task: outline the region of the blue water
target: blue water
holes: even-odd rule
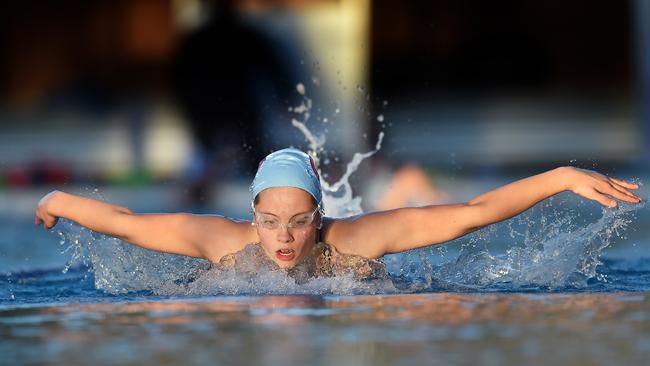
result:
[[[646,207],[623,206],[613,211],[563,194],[521,216],[447,244],[384,257],[389,277],[366,281],[347,277],[316,279],[299,285],[283,272],[216,272],[207,268],[204,261],[151,252],[88,231],[63,220],[51,233],[35,227],[27,219],[9,218],[0,223],[0,354],[11,364],[203,364],[207,363],[244,364],[451,364],[642,364],[650,358],[650,242],[647,229],[650,216]]]
[[[0,310],[27,306],[78,303],[114,302],[131,301],[193,298],[197,296],[158,296],[150,290],[135,291],[116,295],[95,289],[95,277],[89,267],[79,266],[70,269],[64,274],[60,268],[26,270],[2,274],[0,282]],[[602,258],[602,264],[599,268],[598,275],[608,278],[606,282],[595,279],[588,281],[586,286],[582,287],[567,286],[552,288],[531,285],[514,287],[509,283],[494,284],[480,287],[462,286],[433,286],[421,289],[415,292],[445,292],[472,293],[476,292],[529,293],[580,293],[629,291],[636,292],[650,292],[650,257],[633,259],[609,258]],[[396,282],[405,281],[397,277]]]

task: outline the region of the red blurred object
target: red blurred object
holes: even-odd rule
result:
[[[30,166],[29,174],[32,185],[60,185],[66,183],[69,179],[71,173],[66,164],[58,161],[47,159],[41,159],[33,162]]]
[[[8,187],[13,188],[22,188],[26,187],[30,184],[30,180],[29,173],[27,169],[23,167],[10,167],[7,171],[6,176],[6,180]]]
[[[66,164],[60,162],[48,160],[40,160],[29,164],[9,167],[6,172],[5,180],[9,188],[22,188],[30,186],[47,185],[60,185],[68,183],[72,175],[70,170]]]

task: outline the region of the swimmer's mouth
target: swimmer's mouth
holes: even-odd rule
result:
[[[276,251],[276,256],[279,260],[286,261],[290,261],[294,259],[295,255],[295,250],[291,249],[281,249]]]

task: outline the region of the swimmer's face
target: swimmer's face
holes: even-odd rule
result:
[[[255,206],[255,212],[258,219],[261,214],[278,221],[282,224],[273,230],[258,224],[256,226],[261,245],[268,256],[282,268],[290,268],[294,266],[305,256],[309,254],[315,243],[317,230],[320,219],[318,212],[312,224],[302,228],[288,228],[287,224],[293,218],[312,213],[316,208],[316,204],[310,194],[300,189],[292,187],[274,187],[262,191],[258,196]]]

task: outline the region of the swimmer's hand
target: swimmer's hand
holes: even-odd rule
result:
[[[127,208],[114,205],[97,200],[78,196],[64,192],[55,190],[47,194],[38,202],[35,214],[35,225],[43,225],[45,229],[50,229],[55,226],[60,218],[68,219],[99,233],[115,236],[120,235],[119,231],[120,227],[124,224],[122,219],[128,215],[132,215],[134,213]]]
[[[564,167],[566,189],[571,191],[581,196],[598,202],[608,207],[616,207],[617,203],[616,199],[626,202],[633,203],[640,203],[641,199],[630,191],[638,189],[640,185],[604,175],[594,171],[586,170],[573,167]]]
[[[42,224],[45,229],[50,229],[56,225],[58,221],[59,217],[53,214],[51,210],[51,205],[52,201],[56,195],[60,195],[62,192],[56,190],[51,192],[46,195],[38,202],[35,214],[35,224],[40,225]]]

